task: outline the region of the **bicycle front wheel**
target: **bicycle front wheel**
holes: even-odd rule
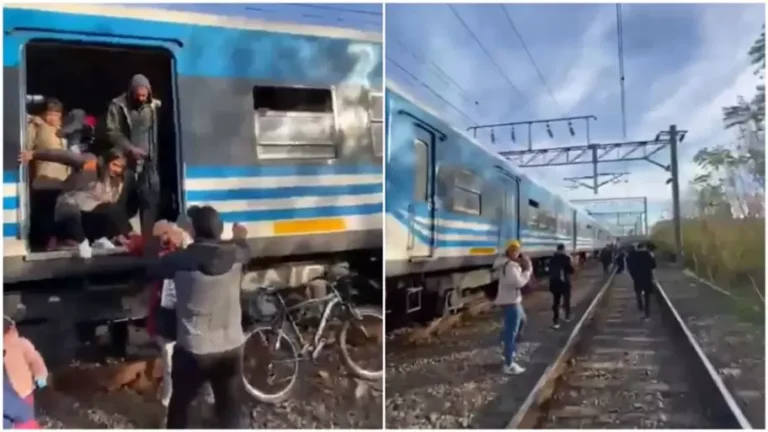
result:
[[[244,363],[242,379],[247,393],[259,401],[265,403],[276,404],[286,400],[297,383],[300,364],[300,353],[295,341],[282,329],[277,330],[265,325],[256,327],[247,334],[244,348]]]
[[[351,373],[359,378],[370,380],[375,380],[383,377],[383,314],[380,308],[370,307],[356,308],[361,319],[352,318],[344,322],[339,333],[339,344],[344,364]]]

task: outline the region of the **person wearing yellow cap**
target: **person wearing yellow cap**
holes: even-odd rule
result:
[[[526,371],[515,360],[517,335],[525,318],[525,314],[522,304],[522,295],[521,290],[530,280],[532,273],[532,267],[530,259],[521,254],[521,245],[519,241],[513,240],[507,243],[504,256],[494,267],[499,271],[498,292],[493,302],[503,309],[504,322],[502,332],[502,339],[504,359],[503,373],[507,374],[516,375]]]

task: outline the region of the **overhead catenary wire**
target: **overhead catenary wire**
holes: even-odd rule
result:
[[[359,26],[365,26],[373,28],[381,28],[382,24],[381,21],[376,21],[360,19],[355,19],[343,18],[337,15],[322,15],[303,13],[297,13],[296,15],[302,18],[316,21],[320,21],[320,24],[329,24],[329,21],[334,21],[338,23],[346,23],[348,27],[355,28],[359,28]],[[285,11],[264,8],[263,6],[282,6],[275,4],[268,4],[255,4],[250,6],[246,6],[245,10],[259,13],[272,14],[286,14]]]
[[[440,73],[438,74],[447,79],[447,84],[451,84],[457,88],[462,99],[466,102],[476,104],[476,101],[472,101],[466,96],[467,92],[464,88],[443,69],[433,61],[429,59],[427,55],[421,55],[411,48],[403,41],[395,36],[390,35],[403,51],[408,52],[413,57],[418,60],[423,61]]]
[[[469,120],[472,125],[477,125],[477,122],[470,116],[437,92],[427,84],[425,83],[406,68],[401,65],[390,57],[386,57],[386,60],[409,76],[413,80],[419,84],[426,89],[443,102],[450,106],[452,109],[466,119]]]
[[[486,48],[480,40],[456,10],[452,4],[447,4],[448,7],[457,19],[472,37],[486,55],[491,61],[501,75],[507,82],[510,87],[525,101],[523,106],[527,106],[528,102],[527,98],[512,81],[497,62],[492,55]]]
[[[502,10],[510,26],[521,43],[524,50],[536,71],[539,78],[549,95],[558,107],[561,116],[566,116],[567,114],[555,96],[548,84],[546,79],[535,61],[524,40],[517,28],[512,18],[504,4],[500,4],[499,6]]]
[[[369,15],[377,16],[381,16],[383,12],[378,12],[356,9],[326,5],[310,3],[285,3],[288,5],[300,7],[312,8],[325,10],[329,10],[349,13]]]
[[[617,33],[618,47],[618,59],[620,82],[621,117],[622,125],[622,134],[625,142],[627,139],[626,114],[625,76],[624,71],[624,58],[623,35],[623,27],[621,9],[621,4],[616,4]]]

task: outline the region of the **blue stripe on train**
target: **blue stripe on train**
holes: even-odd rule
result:
[[[16,223],[3,223],[3,237],[14,237],[14,238],[18,236],[18,224]]]
[[[363,164],[349,164],[327,165],[314,164],[308,165],[266,166],[191,166],[186,168],[186,179],[200,179],[213,178],[211,179],[238,177],[278,177],[295,176],[348,175],[383,174],[383,169],[381,165]]]
[[[3,210],[14,210],[18,208],[18,197],[14,196],[6,196],[8,197],[3,197]]]
[[[186,201],[217,201],[274,199],[304,197],[326,197],[330,198],[345,195],[361,195],[378,193],[382,193],[382,183],[374,184],[347,185],[337,186],[307,186],[255,189],[215,190],[187,190],[186,195]]]
[[[252,222],[284,220],[350,216],[365,215],[370,215],[381,213],[382,209],[382,204],[365,204],[367,205],[349,206],[332,206],[308,208],[266,210],[250,211],[221,212],[221,217],[224,222]]]
[[[8,183],[13,184],[18,183],[19,179],[19,172],[16,170],[6,170],[4,171],[3,172],[3,183]]]
[[[99,39],[108,43],[123,44],[136,42],[145,44],[162,43],[175,50],[177,71],[181,75],[227,78],[259,78],[265,81],[312,83],[316,85],[330,85],[351,80],[356,84],[371,80],[376,87],[382,87],[382,47],[380,43],[354,41],[345,39],[248,30],[123,18],[32,10],[14,9],[11,5],[3,9],[3,28],[45,29],[47,32],[22,32],[5,35],[3,57],[4,67],[18,67],[21,61],[23,37],[63,38],[89,40],[89,35],[99,35]],[[349,48],[353,45],[363,45],[371,51],[372,64],[367,73],[351,77],[347,68],[323,68],[333,56],[346,65],[359,62],[358,54]],[[180,47],[174,41],[180,42]]]

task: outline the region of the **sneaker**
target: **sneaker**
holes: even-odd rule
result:
[[[88,259],[92,257],[92,249],[90,244],[87,239],[78,245],[78,253],[81,258]]]
[[[558,329],[560,328],[560,324],[558,323],[556,323],[552,325],[553,330],[554,329]]]
[[[565,322],[569,322],[571,321],[571,317],[570,316],[566,316],[563,320]]]
[[[503,369],[503,373],[509,375],[517,375],[522,374],[525,370],[526,369],[520,366],[515,362],[512,362],[511,364],[504,367]]]

